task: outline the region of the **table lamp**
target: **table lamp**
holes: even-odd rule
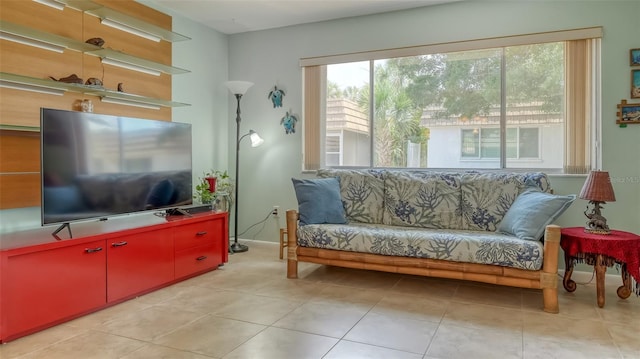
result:
[[[587,233],[602,234],[610,234],[611,232],[607,224],[607,220],[601,213],[602,205],[606,202],[611,202],[616,200],[608,172],[604,171],[591,171],[584,184],[580,193],[579,198],[589,200],[589,204],[593,206],[590,213],[587,213],[589,209],[589,205],[584,212],[585,216],[589,219],[586,224],[584,231]]]

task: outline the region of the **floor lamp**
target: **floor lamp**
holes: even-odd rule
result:
[[[234,223],[234,242],[229,248],[232,253],[240,252],[244,252],[248,250],[248,246],[238,243],[238,227],[239,187],[239,156],[241,140],[248,136],[250,136],[252,148],[261,145],[264,141],[256,132],[252,130],[240,137],[241,110],[240,112],[240,99],[253,84],[254,83],[243,81],[230,81],[225,83],[226,86],[229,90],[236,98],[237,102],[236,119],[236,161],[235,184],[235,192]]]

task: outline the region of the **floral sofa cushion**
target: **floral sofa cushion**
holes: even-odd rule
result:
[[[340,192],[346,215],[348,221],[352,221],[366,223],[374,223],[381,224],[383,221],[384,199],[384,185],[383,170],[350,170],[342,169],[338,170],[328,169],[322,169],[317,171],[317,176],[322,178],[333,177],[340,177]]]
[[[460,213],[461,188],[460,177],[458,173],[432,172],[387,171],[385,175],[385,201],[384,224],[402,226],[449,229],[461,229],[462,225]]]
[[[497,265],[528,270],[539,270],[542,266],[543,243],[536,241],[521,240],[514,236],[485,231],[451,230],[444,230],[426,228],[359,223],[351,223],[347,225],[319,224],[306,225],[298,227],[298,242],[299,246],[395,256],[426,258],[472,263]]]
[[[483,172],[465,172],[460,174],[461,190],[461,205],[460,209],[462,229],[469,230],[476,230],[495,231],[506,213],[519,194],[525,190],[528,181],[545,192],[549,192],[550,188],[547,176],[542,172],[527,173]]]

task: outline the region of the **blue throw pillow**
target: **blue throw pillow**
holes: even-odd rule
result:
[[[299,220],[302,225],[309,224],[321,224],[325,223],[338,224],[343,224],[347,222],[343,205],[341,200],[340,193],[339,179],[336,177],[331,178],[307,179],[292,179],[298,203]]]
[[[576,199],[575,195],[560,196],[542,192],[537,188],[529,187],[519,195],[508,210],[503,219],[498,225],[497,232],[514,235],[520,239],[529,240],[540,240],[543,236],[546,226],[550,224],[558,218],[571,204]]]

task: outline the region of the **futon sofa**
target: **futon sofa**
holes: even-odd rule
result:
[[[486,172],[437,172],[431,171],[326,169],[318,171],[316,179],[293,179],[299,209],[287,211],[288,252],[287,278],[297,278],[297,262],[308,262],[345,267],[465,280],[543,290],[543,311],[554,313],[559,311],[557,293],[560,228],[552,223],[575,199],[575,195],[559,196],[553,194],[546,174],[538,172],[528,173]]]

